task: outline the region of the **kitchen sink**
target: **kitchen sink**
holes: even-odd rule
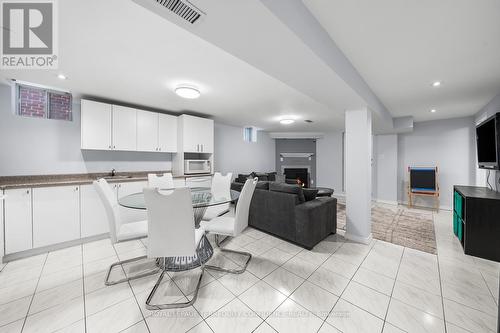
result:
[[[129,175],[118,175],[116,176],[110,176],[102,177],[107,180],[111,180],[116,179],[116,180],[121,179],[129,179],[133,177]]]

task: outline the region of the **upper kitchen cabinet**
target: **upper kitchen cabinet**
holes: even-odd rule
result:
[[[134,151],[149,152],[177,152],[177,117],[169,115],[127,107],[85,100],[81,101],[81,149],[106,150]]]
[[[154,152],[159,150],[158,139],[158,114],[156,113],[146,111],[138,110],[137,113],[137,150],[139,151]]]
[[[187,115],[179,115],[179,137],[182,141],[183,152],[191,153],[213,153],[214,139],[214,120]]]
[[[158,120],[159,121],[158,128],[158,143],[160,152],[177,152],[177,117],[175,116],[164,114],[158,113]]]
[[[137,150],[140,151],[165,152],[177,152],[177,118],[178,117],[164,114],[138,110],[137,113]]]
[[[93,101],[85,100],[81,99],[81,149],[104,150],[112,150],[112,105]]]
[[[114,150],[131,151],[137,150],[137,109],[114,105],[113,104],[112,109],[113,119],[112,117],[113,129],[112,142]]]

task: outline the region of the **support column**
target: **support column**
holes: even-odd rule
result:
[[[371,225],[371,204],[372,170],[371,162],[372,158],[372,122],[370,109],[365,108],[360,110],[346,111],[345,116],[345,179],[346,201],[346,230],[345,237],[351,240],[367,244],[372,240]]]

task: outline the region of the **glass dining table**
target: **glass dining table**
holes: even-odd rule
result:
[[[210,188],[204,187],[191,188],[191,196],[193,208],[195,226],[197,229],[208,207],[212,207],[230,203],[236,203],[241,192],[231,190],[229,196],[218,196],[212,193]],[[163,268],[169,271],[182,271],[192,269],[201,265],[197,254],[190,257],[178,257],[164,258],[164,260],[157,263]],[[147,210],[143,192],[139,192],[122,197],[118,199],[118,204],[126,208],[141,210]],[[210,259],[213,254],[213,249],[206,236],[203,236],[199,246],[200,252],[201,262],[205,263]],[[159,193],[169,194],[175,189],[159,189]]]

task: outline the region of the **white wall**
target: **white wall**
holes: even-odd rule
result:
[[[80,106],[78,102],[73,105],[73,121],[68,121],[28,118],[15,115],[12,108],[11,95],[11,86],[0,84],[0,176],[52,174],[70,173],[106,172],[114,168],[118,171],[134,171],[167,170],[171,169],[171,154],[164,154],[129,152],[80,151]]]
[[[214,150],[215,158],[214,164],[215,170],[224,174],[228,172],[232,172],[234,177],[239,173],[249,173],[254,171],[261,172],[270,172],[275,171],[275,141],[269,137],[268,132],[258,131],[257,142],[247,142],[243,141],[243,128],[219,124],[215,124],[215,146]]]
[[[394,203],[398,203],[398,184],[397,180],[398,168],[398,138],[397,134],[392,134],[388,135],[377,135],[373,136],[373,177],[372,194],[373,198],[381,202]]]
[[[408,170],[408,166],[437,166],[439,171],[438,181],[441,195],[440,202],[441,208],[452,209],[452,193],[453,185],[476,185],[476,177],[475,127],[473,117],[460,118],[416,123],[415,122],[414,132],[410,133],[398,134],[398,200],[407,203]],[[420,198],[415,204],[431,207],[433,202],[428,198]]]
[[[500,93],[496,96],[484,107],[475,115],[475,123],[478,124],[497,113],[500,112]],[[481,169],[477,169],[476,176],[476,181],[478,186],[487,186],[487,170]],[[495,171],[490,174],[490,183],[495,189],[495,185],[500,190],[498,185],[500,180],[500,171]]]
[[[342,157],[343,151],[342,138],[342,134],[341,130],[336,132],[331,132],[325,133],[324,137],[316,140],[317,157],[316,161],[317,165],[316,167],[317,175],[317,186],[333,188],[336,193],[342,193],[342,174],[343,164]]]

